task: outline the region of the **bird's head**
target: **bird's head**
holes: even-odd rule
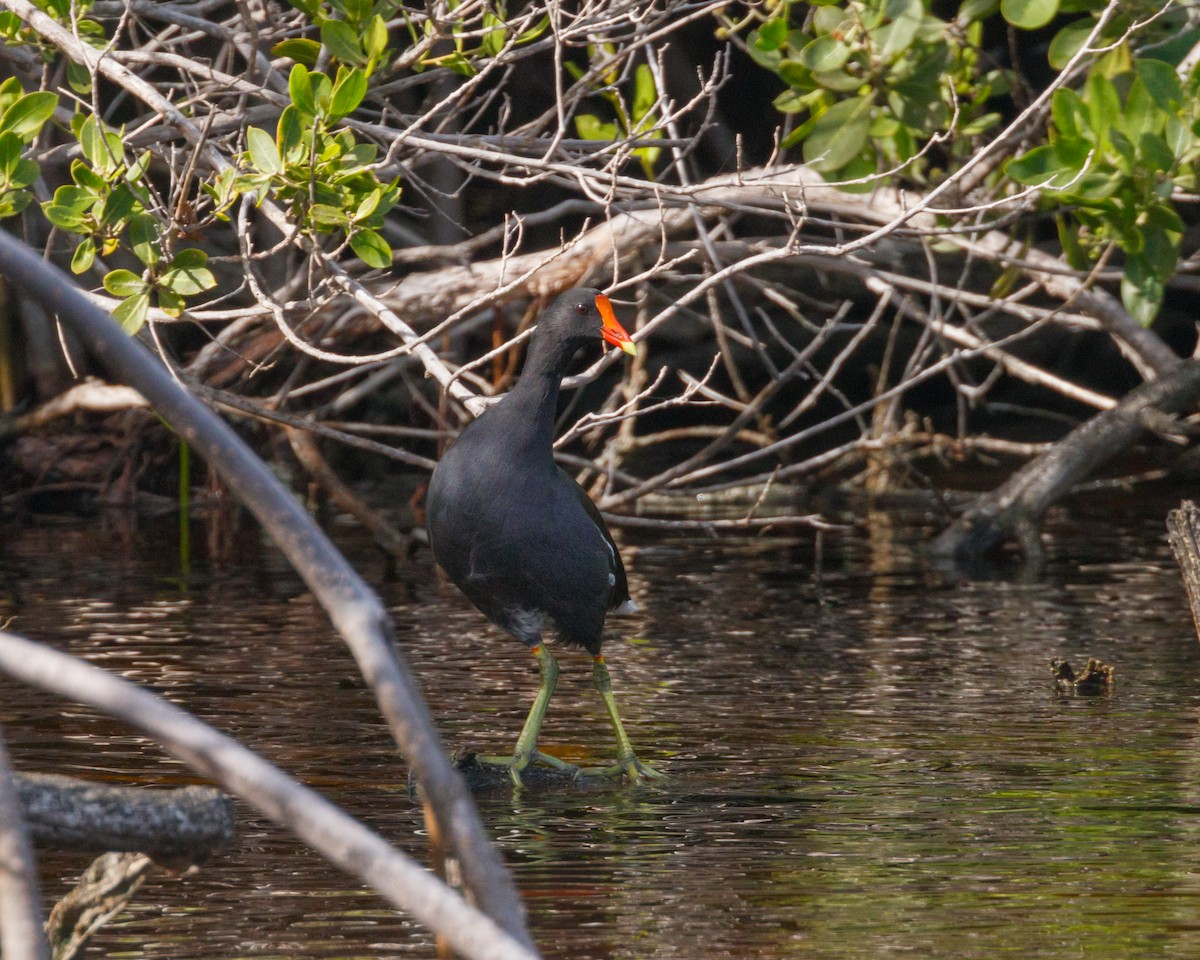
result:
[[[539,329],[544,330],[548,339],[558,339],[574,345],[591,339],[598,335],[605,341],[632,356],[636,356],[637,348],[627,332],[617,320],[610,299],[598,290],[591,288],[577,288],[562,295],[543,316],[539,324]]]

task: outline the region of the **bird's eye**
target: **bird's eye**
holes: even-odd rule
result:
[[[585,315],[588,311],[588,307],[586,303],[577,303],[575,306],[576,312],[580,315]]]

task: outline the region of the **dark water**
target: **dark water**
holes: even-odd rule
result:
[[[551,958],[1200,957],[1200,652],[1156,507],[1115,521],[1064,515],[1051,530],[1048,571],[1037,581],[956,582],[926,568],[910,546],[925,532],[888,523],[826,539],[822,579],[813,581],[813,537],[731,540],[626,538],[623,546],[642,615],[613,622],[606,651],[630,734],[644,756],[672,775],[664,786],[480,797],[481,812],[519,879],[539,946]],[[404,794],[405,771],[351,662],[300,585],[274,552],[246,534],[224,560],[199,555],[182,578],[171,528],[108,524],[0,528],[0,620],[151,687],[261,751],[416,855],[424,856],[422,817]],[[188,878],[157,875],[90,954],[149,959],[431,956],[430,937],[243,807],[235,849]],[[532,659],[436,582],[425,554],[382,590],[395,614],[400,640],[451,745],[497,754],[510,750],[537,681]],[[160,785],[192,782],[186,770],[117,724],[0,679],[0,716],[19,768]],[[586,659],[568,654],[542,740],[583,763],[606,763],[612,745]],[[1052,689],[1047,660],[1094,655],[1117,665],[1117,688],[1108,698],[1063,697]],[[59,855],[44,857],[46,897],[57,897],[85,860]],[[373,580],[380,567],[369,547],[347,533],[346,549]]]

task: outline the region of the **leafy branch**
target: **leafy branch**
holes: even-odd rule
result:
[[[381,184],[374,171],[378,152],[374,144],[358,142],[351,131],[334,126],[358,107],[367,91],[367,74],[359,68],[339,67],[335,80],[296,63],[288,79],[291,102],[281,114],[274,138],[261,128],[249,127],[246,135],[247,149],[238,160],[243,172],[223,171],[208,190],[221,209],[246,192],[280,200],[292,221],[309,237],[338,233],[347,237],[351,248],[368,267],[383,268],[391,264],[391,248],[380,231],[387,213],[398,203],[401,191],[398,179]]]

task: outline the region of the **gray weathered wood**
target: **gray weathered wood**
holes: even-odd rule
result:
[[[0,671],[34,687],[84,703],[141,731],[189,767],[290,830],[331,863],[360,880],[396,906],[444,936],[459,956],[472,960],[535,960],[536,952],[507,934],[499,925],[365,825],[234,740],[154,694],[114,674],[55,649],[0,629]]]
[[[74,887],[54,906],[46,925],[54,960],[72,960],[82,954],[90,938],[103,926],[122,912],[143,883],[152,862],[144,853],[104,853],[90,864]]]
[[[7,960],[49,960],[49,949],[42,927],[40,898],[35,857],[8,758],[7,748],[0,733],[0,955]]]
[[[141,852],[161,861],[199,863],[229,843],[234,835],[233,799],[213,787],[191,786],[174,789],[156,789],[99,784],[64,776],[41,774],[17,774],[16,787],[35,844],[46,847],[95,852]]]
[[[1167,519],[1168,540],[1180,569],[1197,633],[1200,637],[1200,510],[1193,501],[1184,501],[1179,508],[1169,513]]]

